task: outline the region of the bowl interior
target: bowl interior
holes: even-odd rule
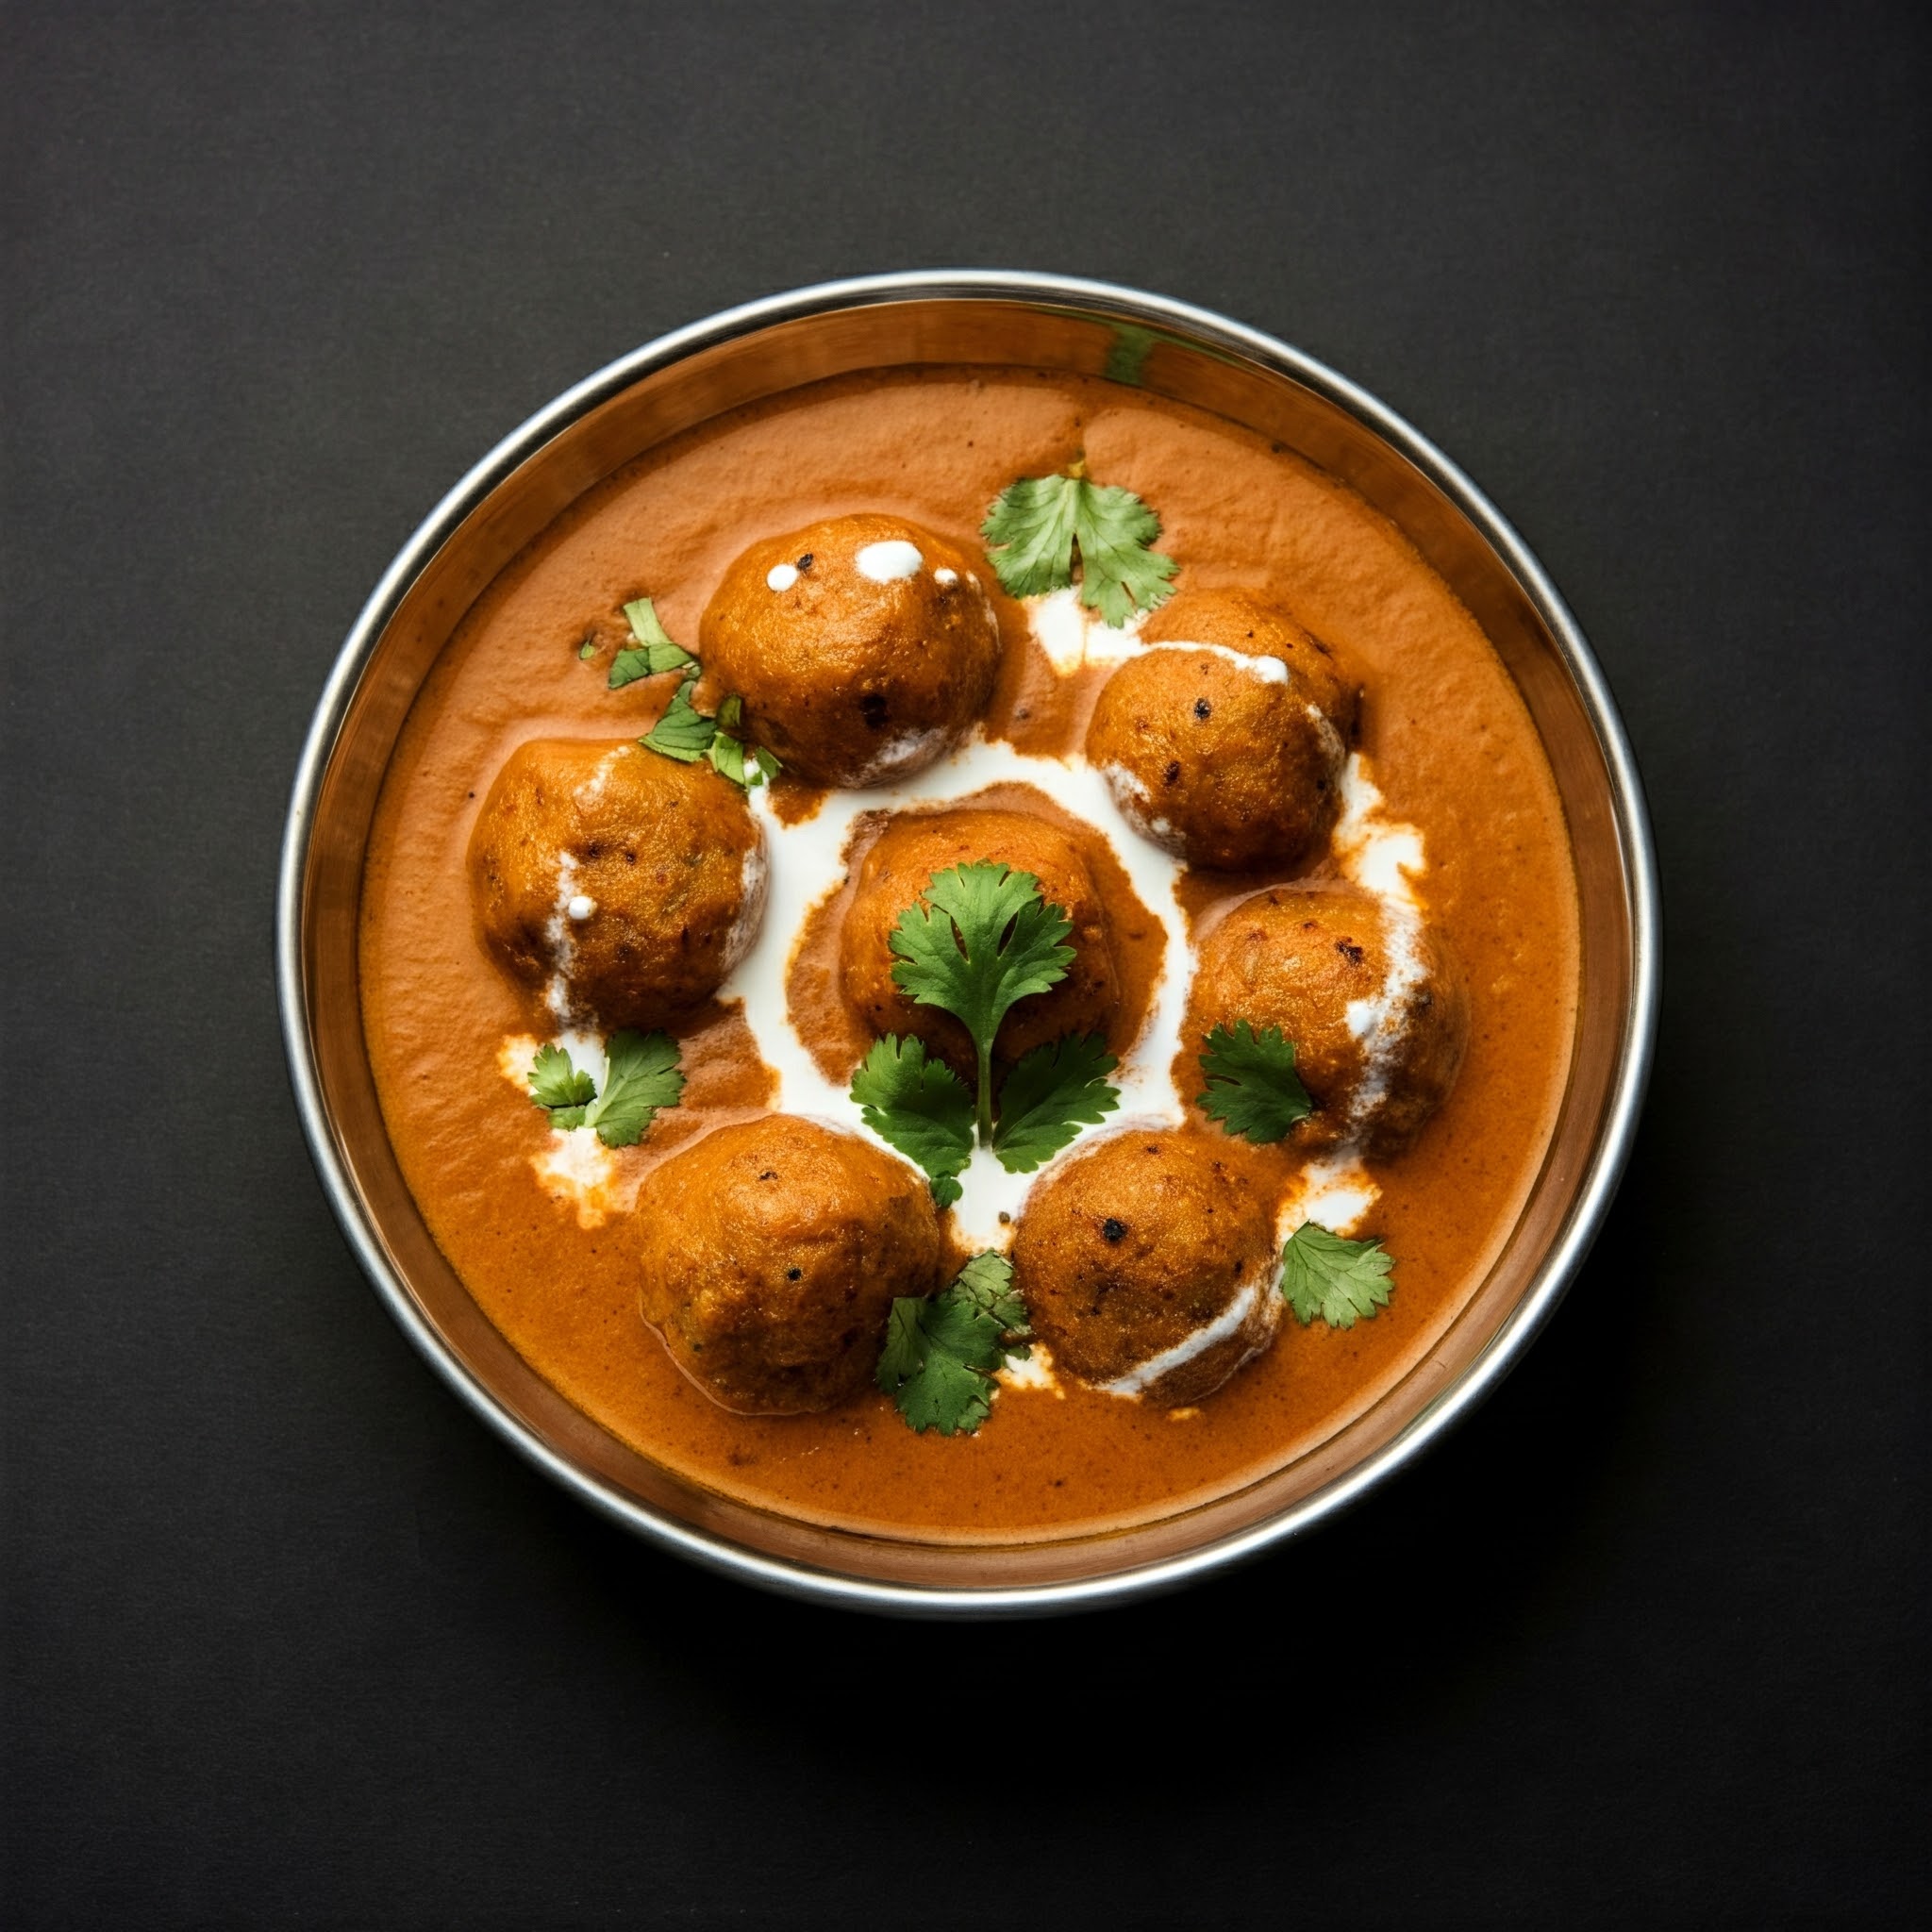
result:
[[[1652,949],[1646,832],[1621,736],[1586,648],[1540,571],[1475,491],[1407,426],[1316,363],[1213,318],[1121,291],[960,282],[828,290],[725,318],[633,356],[563,398],[477,468],[399,558],[348,642],[298,786],[284,886],[284,995],[298,1091],[333,1203],[378,1289],[432,1362],[484,1418],[587,1500],[700,1559],[777,1587],[899,1608],[1041,1607],[1168,1583],[1290,1534],[1349,1500],[1419,1447],[1497,1378],[1561,1293],[1613,1189],[1647,1063]],[[1569,1084],[1547,1157],[1513,1234],[1440,1345],[1403,1381],[1319,1449],[1236,1494],[1129,1531],[1008,1549],[932,1545],[803,1525],[705,1491],[641,1457],[562,1400],[512,1351],[477,1307],[429,1236],[390,1149],[361,1039],[356,942],[360,871],[377,792],[405,715],[433,659],[479,592],[561,509],[641,451],[729,409],[830,375],[923,363],[1020,365],[1104,375],[1206,408],[1278,441],[1341,477],[1397,525],[1474,613],[1512,673],[1543,738],[1568,817],[1580,891],[1584,986]]]

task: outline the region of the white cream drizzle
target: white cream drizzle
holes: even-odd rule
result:
[[[761,787],[748,800],[762,839],[745,858],[745,908],[726,952],[737,959],[717,998],[740,1002],[760,1055],[777,1076],[774,1106],[888,1144],[865,1128],[846,1088],[823,1075],[792,1022],[785,991],[788,967],[810,909],[844,884],[846,845],[859,814],[956,803],[996,784],[1029,784],[1105,838],[1142,903],[1165,928],[1165,953],[1141,1031],[1112,1077],[1122,1100],[1100,1132],[1177,1126],[1185,1110],[1172,1080],[1195,960],[1175,892],[1182,865],[1146,837],[1122,836],[1112,783],[1127,774],[1100,771],[1078,754],[1041,758],[975,732],[949,754],[898,780],[828,792],[809,819],[783,823]],[[1422,972],[1412,940],[1421,917],[1413,881],[1426,870],[1421,833],[1389,816],[1364,757],[1348,757],[1332,849],[1341,874],[1382,902],[1391,970],[1374,999],[1352,1004],[1348,1023],[1368,1043],[1363,1094],[1384,1094]],[[1342,1235],[1358,1225],[1380,1193],[1352,1143],[1306,1163],[1278,1206],[1279,1239],[1310,1218]],[[1057,1164],[1091,1147],[1091,1132],[1035,1174],[1009,1174],[985,1148],[974,1148],[954,1212],[958,1231],[970,1245],[1006,1251],[1033,1188]],[[1026,602],[1034,638],[1061,671],[1131,656],[1138,646],[1139,615],[1116,630],[1078,605],[1076,591],[1061,591]],[[541,1183],[593,1227],[617,1208],[618,1163],[591,1132],[555,1133],[532,1163]],[[1137,1399],[1148,1387],[1241,1329],[1273,1282],[1273,1257],[1261,1276],[1245,1282],[1226,1309],[1173,1347],[1107,1386],[1107,1392]],[[559,967],[545,994],[562,1045],[603,1086],[602,1042],[572,1030],[567,981],[575,863],[567,854],[559,867],[558,911],[545,931]],[[1063,1394],[1046,1350],[1035,1342],[1031,1362],[1008,1361],[997,1374],[1003,1390]],[[525,1095],[537,1039],[512,1035],[501,1045],[501,1071]],[[1286,681],[1286,666],[1208,645],[1173,645],[1227,655],[1271,681]],[[1374,1102],[1357,1095],[1356,1120]]]
[[[1133,653],[1146,613],[1136,611],[1124,627],[1114,628],[1079,602],[1079,588],[1072,586],[1025,600],[1029,625],[1035,639],[1057,671],[1067,675],[1090,663],[1117,662]]]
[[[855,565],[861,575],[875,583],[886,584],[912,577],[924,567],[924,558],[918,547],[908,540],[883,540],[861,547],[856,554]]]
[[[1260,682],[1287,686],[1291,681],[1290,667],[1281,659],[1271,655],[1244,653],[1224,645],[1201,641],[1162,640],[1139,646],[1139,654],[1164,652],[1203,653],[1225,661],[1238,671]]]
[[[1097,1385],[1100,1392],[1138,1401],[1150,1387],[1214,1347],[1241,1334],[1259,1312],[1263,1319],[1260,1332],[1241,1360],[1244,1362],[1259,1353],[1279,1324],[1280,1298],[1273,1293],[1274,1264],[1272,1254],[1259,1272],[1243,1281],[1224,1309],[1170,1348],[1145,1361],[1112,1382]]]
[[[1349,1125],[1359,1131],[1387,1098],[1401,1047],[1413,1019],[1416,999],[1427,977],[1421,953],[1421,907],[1412,882],[1426,867],[1422,835],[1415,826],[1387,818],[1383,794],[1375,787],[1359,754],[1354,754],[1343,770],[1342,812],[1333,835],[1333,847],[1345,873],[1380,901],[1388,967],[1377,994],[1348,1003],[1345,1023],[1364,1049],[1364,1074],[1350,1108]]]
[[[1048,1391],[1061,1399],[1065,1399],[1065,1391],[1055,1372],[1050,1352],[1043,1343],[1036,1341],[1029,1344],[1029,1353],[1025,1357],[1007,1357],[994,1377],[1005,1389],[1027,1391]]]
[[[544,935],[552,970],[545,988],[544,1005],[560,1025],[567,1025],[573,1015],[569,980],[575,955],[574,941],[570,931],[569,909],[575,893],[576,859],[567,849],[559,855],[557,891],[552,913],[544,925]]]
[[[765,578],[769,589],[775,592],[781,593],[790,590],[796,584],[799,575],[797,567],[790,562],[781,562],[772,567]]]

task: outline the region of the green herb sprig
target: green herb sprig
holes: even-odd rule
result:
[[[1008,1172],[1029,1173],[1119,1105],[1119,1091],[1105,1079],[1119,1064],[1098,1035],[1050,1041],[1020,1058],[995,1094],[991,1056],[1001,1023],[1017,1001],[1060,983],[1074,957],[1068,914],[1046,902],[1036,876],[990,861],[976,861],[937,874],[919,901],[903,912],[891,937],[894,982],[917,1003],[934,1007],[961,1020],[974,1042],[976,1074],[972,1088],[916,1041],[891,1034],[874,1042],[853,1080],[851,1094],[866,1124],[927,1172],[939,1206],[954,1203],[976,1137]]]
[[[1020,597],[1041,594],[1072,585],[1076,552],[1080,570],[1080,601],[1115,628],[1124,625],[1134,610],[1152,611],[1171,595],[1177,563],[1151,547],[1160,531],[1159,518],[1139,496],[1122,487],[1095,485],[1076,464],[1072,474],[1022,479],[1005,489],[991,508],[981,530],[992,566],[1008,594]]]
[[[1007,1358],[1025,1358],[1031,1329],[1023,1299],[1012,1284],[1012,1264],[991,1250],[974,1257],[949,1287],[931,1298],[899,1297],[892,1302],[875,1380],[915,1431],[934,1430],[944,1436],[974,1432],[991,1412],[994,1374]]]
[[[1394,1263],[1378,1240],[1354,1241],[1339,1236],[1311,1221],[1304,1223],[1289,1239],[1282,1252],[1281,1293],[1304,1326],[1318,1318],[1332,1327],[1350,1329],[1357,1319],[1371,1318],[1389,1304],[1395,1284],[1389,1278]]]
[[[665,1032],[618,1031],[606,1041],[607,1074],[601,1094],[591,1074],[575,1066],[567,1050],[553,1043],[540,1048],[527,1074],[533,1103],[548,1112],[552,1127],[563,1131],[591,1127],[604,1145],[613,1150],[637,1145],[659,1110],[677,1105],[685,1083],[678,1044]]]
[[[685,763],[708,760],[720,774],[748,791],[776,777],[782,767],[778,758],[764,747],[748,745],[733,732],[742,727],[742,699],[736,695],[726,696],[714,715],[699,712],[692,699],[698,677],[695,671],[678,687],[660,720],[639,741],[644,747]]]
[[[1296,1123],[1312,1113],[1312,1102],[1295,1069],[1296,1046],[1275,1026],[1257,1032],[1249,1021],[1240,1020],[1232,1029],[1221,1024],[1207,1036],[1199,1061],[1207,1091],[1196,1096],[1196,1104],[1229,1133],[1258,1144],[1279,1142]]]

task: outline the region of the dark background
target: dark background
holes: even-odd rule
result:
[[[829,1924],[1885,1924],[1924,1907],[1923,1387],[1924,711],[1926,593],[1925,40],[1907,8],[525,5],[467,8],[9,6],[5,14],[5,858],[6,1913],[18,1925],[531,1926],[672,1921]],[[771,1601],[657,1557],[546,1487],[432,1382],[362,1282],[322,1201],[288,1100],[270,984],[274,859],[296,751],[338,642],[391,555],[458,474],[554,392],[655,334],[741,299],[848,272],[965,264],[1059,269],[1167,291],[1278,333],[1363,381],[1451,450],[1539,549],[1603,658],[1651,790],[1668,909],[1666,1008],[1648,1118],[1616,1213],[1558,1319],[1502,1392],[1440,1453],[1351,1519],[1234,1577],[1119,1613],[992,1630],[891,1624]]]

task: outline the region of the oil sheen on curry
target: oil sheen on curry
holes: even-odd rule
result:
[[[1574,874],[1556,789],[1525,707],[1482,630],[1394,527],[1334,477],[1226,422],[1097,379],[939,368],[826,383],[719,420],[618,472],[541,535],[491,587],[432,669],[387,774],[363,885],[360,953],[365,1039],[400,1166],[441,1250],[509,1343],[566,1398],[634,1449],[699,1484],[792,1517],[924,1540],[1017,1541],[1140,1522],[1224,1494],[1318,1447],[1422,1360],[1486,1274],[1539,1170],[1565,1080],[1579,981]]]

